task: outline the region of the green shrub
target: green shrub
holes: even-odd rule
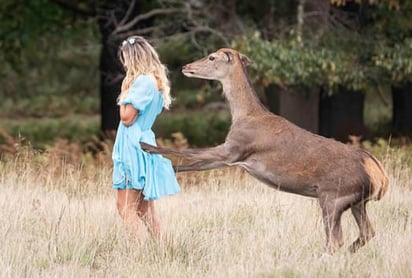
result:
[[[10,120],[12,119],[0,119],[0,124],[11,137],[19,137],[26,141],[30,142],[35,148],[43,148],[59,138],[83,143],[88,141],[91,137],[100,133],[100,124],[99,117],[95,116],[80,115],[72,115],[72,116],[60,118],[27,118]],[[0,143],[5,143],[5,139],[0,134]]]
[[[85,144],[100,134],[100,119],[98,115],[83,115],[73,115],[57,118],[41,118],[5,119],[0,118],[0,126],[12,137],[21,139],[28,142],[36,148],[43,148],[52,143],[58,139],[67,139],[74,142]],[[230,125],[230,115],[228,111],[191,111],[193,112],[178,113],[164,112],[157,120],[153,128],[158,138],[168,139],[172,138],[174,133],[179,132],[183,134],[187,139],[189,144],[195,146],[209,146],[218,144],[224,141]],[[0,134],[0,144],[6,143],[6,138]]]
[[[190,146],[209,146],[218,144],[223,142],[229,129],[231,121],[229,111],[198,111],[196,112],[187,112],[180,114],[174,114],[167,112],[163,113],[157,120],[154,126],[154,130],[157,136],[163,138],[170,138],[174,132],[181,132],[187,139]]]

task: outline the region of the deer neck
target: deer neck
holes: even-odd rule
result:
[[[222,85],[224,94],[228,101],[230,108],[233,121],[240,118],[253,115],[263,112],[265,109],[256,94],[243,68],[240,66],[230,74],[225,79],[221,80]]]

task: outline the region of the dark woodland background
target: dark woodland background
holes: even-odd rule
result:
[[[261,100],[271,111],[284,117],[313,132],[345,142],[359,143],[365,141],[373,144],[380,140],[392,140],[393,144],[409,144],[412,132],[412,1],[403,0],[352,1],[344,0],[301,0],[289,1],[273,0],[255,1],[233,0],[226,1],[218,0],[203,1],[163,0],[146,1],[130,0],[107,1],[101,0],[36,0],[26,1],[2,0],[0,15],[0,153],[13,152],[15,143],[28,144],[40,150],[61,139],[78,144],[86,151],[93,142],[113,139],[119,119],[115,101],[119,91],[123,73],[117,57],[117,49],[122,40],[133,34],[145,36],[158,50],[162,60],[169,68],[175,100],[171,110],[163,113],[158,119],[154,128],[157,135],[164,143],[203,146],[215,145],[223,141],[230,125],[230,116],[218,82],[190,79],[180,73],[181,66],[221,47],[233,47],[247,55],[254,61],[248,71]]]

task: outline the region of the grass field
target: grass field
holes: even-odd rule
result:
[[[0,162],[0,277],[241,277],[412,277],[412,171],[404,161],[407,155],[393,152],[385,160],[385,166],[390,176],[391,190],[380,202],[369,202],[368,210],[377,232],[376,237],[357,253],[353,255],[347,251],[347,247],[357,236],[357,229],[350,212],[345,212],[343,219],[345,246],[333,256],[324,255],[324,235],[318,203],[312,199],[273,190],[251,178],[240,169],[217,170],[203,173],[178,174],[184,191],[176,196],[163,198],[157,202],[161,219],[168,232],[168,241],[154,241],[147,235],[144,241],[136,242],[127,236],[115,206],[115,194],[111,188],[111,166],[109,162],[91,165],[71,162],[54,157],[50,153],[34,154],[28,151]]]

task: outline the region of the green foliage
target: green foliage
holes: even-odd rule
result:
[[[38,45],[44,38],[51,37],[47,35],[54,33],[58,33],[63,36],[76,31],[76,28],[71,28],[80,22],[75,22],[73,17],[63,9],[47,0],[23,1],[3,0],[0,12],[0,42],[1,56],[17,70],[23,68],[20,64],[20,56],[24,53],[26,48],[32,45],[37,45],[37,50],[48,50]]]
[[[368,0],[364,2],[368,2],[370,4],[381,4],[389,8],[394,9],[399,9],[400,4],[398,0]],[[331,3],[338,6],[343,6],[347,4],[349,2],[353,1],[358,4],[360,4],[364,1],[360,0],[330,0]]]
[[[289,30],[294,27],[297,1],[263,1],[256,3],[241,0],[233,11],[239,21],[239,25],[221,21],[226,12],[219,13],[221,1],[208,1],[203,7],[215,6],[216,14],[193,21],[215,29],[223,34],[225,30],[232,35],[241,26],[242,31],[253,29],[262,30],[253,36],[237,38],[235,46],[256,61],[251,67],[252,75],[264,84],[274,83],[279,85],[324,86],[332,91],[340,85],[353,89],[367,91],[383,82],[386,86],[412,80],[411,1],[403,1],[399,7],[391,5],[397,1],[387,0],[378,1],[372,0],[368,2],[381,3],[368,10],[370,25],[364,30],[349,30],[333,34],[329,33],[319,39],[306,36],[304,42],[294,33],[287,35]],[[0,15],[0,92],[2,99],[0,103],[0,117],[18,118],[23,117],[58,117],[48,130],[40,121],[31,121],[22,128],[11,128],[13,135],[21,134],[35,141],[46,141],[55,136],[74,138],[84,138],[75,130],[68,128],[69,132],[63,130],[65,119],[73,114],[94,115],[99,114],[99,71],[98,67],[100,44],[96,22],[84,20],[54,4],[49,0],[19,1],[3,0]],[[199,109],[209,100],[217,100],[218,94],[209,94],[210,90],[201,90],[194,95],[187,88],[199,87],[200,81],[183,77],[180,71],[182,65],[203,55],[200,46],[210,50],[222,45],[222,40],[218,38],[211,39],[208,31],[195,33],[195,37],[190,37],[191,26],[185,13],[176,18],[173,14],[172,19],[175,23],[171,28],[169,17],[159,17],[154,20],[156,26],[163,24],[167,31],[162,38],[163,43],[157,47],[163,60],[170,67],[174,95],[179,99],[173,110]],[[230,118],[214,112],[190,113],[186,116],[167,113],[157,124],[158,135],[167,138],[174,132],[181,131],[189,140],[190,144],[202,146],[223,141],[230,122]],[[144,1],[144,11],[170,4],[163,1]],[[70,3],[79,8],[90,8],[94,1],[82,0]],[[98,121],[94,121],[90,128],[91,133],[98,132]],[[153,32],[152,41],[158,41],[161,34]],[[185,1],[172,1],[177,8]],[[278,38],[271,41],[265,40],[274,36]],[[97,1],[98,5],[110,1]],[[195,38],[199,45],[192,45]],[[127,5],[130,1],[123,1],[122,5]],[[36,130],[37,123],[42,126]]]
[[[301,85],[305,87],[321,86],[332,91],[341,86],[355,90],[366,91],[379,85],[386,85],[390,83],[406,82],[412,80],[412,38],[408,38],[403,41],[392,46],[379,44],[375,47],[366,48],[362,41],[350,41],[351,48],[347,46],[348,42],[344,43],[329,41],[329,45],[316,45],[304,44],[296,38],[282,41],[278,40],[268,41],[261,38],[257,31],[252,37],[240,37],[235,41],[234,46],[253,59],[254,63],[250,66],[252,76],[255,80],[259,80],[265,86],[271,83],[281,86]],[[333,43],[333,47],[329,46]]]
[[[342,49],[332,49],[325,47],[306,45],[295,39],[284,41],[275,40],[271,41],[262,40],[259,33],[256,33],[251,37],[241,37],[236,41],[235,46],[241,51],[252,58],[254,62],[251,66],[252,74],[255,79],[259,79],[265,85],[272,83],[282,86],[297,85],[310,87],[315,86],[322,86],[333,90],[338,86],[342,85],[350,89],[359,90],[365,89],[374,78],[369,76],[367,72],[368,65],[361,64],[355,49],[346,50]]]
[[[20,53],[17,61],[10,61],[10,52],[4,51],[0,52],[0,61],[3,65],[0,69],[0,76],[2,80],[0,84],[0,91],[2,95],[2,101],[0,105],[0,116],[13,118],[25,116],[45,117],[54,116],[61,116],[73,113],[96,114],[99,109],[98,95],[99,83],[98,58],[100,46],[91,24],[86,29],[82,23],[68,27],[71,31],[64,31],[58,35],[54,33],[45,33],[36,39],[28,41]]]
[[[8,119],[4,119],[0,118],[0,145],[8,142],[1,131],[5,131],[9,135],[29,143],[36,148],[43,148],[59,139],[66,139],[70,141],[84,144],[94,140],[93,138],[100,135],[100,121],[98,115],[81,115],[66,115],[65,117],[49,118],[42,117],[38,118]],[[231,121],[229,111],[223,111],[217,112],[213,111],[204,111],[194,112],[176,113],[165,112],[160,115],[153,128],[158,138],[168,139],[172,138],[174,133],[181,132],[192,146],[207,146],[216,145],[223,142],[229,129]]]
[[[243,36],[235,39],[234,46],[244,53],[252,58],[255,62],[251,67],[251,72],[254,79],[258,80],[265,86],[271,83],[281,86],[299,85],[305,87],[321,86],[332,92],[338,87],[342,86],[352,90],[369,91],[375,90],[379,86],[412,81],[412,71],[412,20],[410,16],[412,9],[411,1],[400,3],[388,0],[389,1],[370,1],[371,5],[363,4],[364,14],[355,16],[362,17],[362,24],[353,22],[353,29],[345,28],[330,29],[315,37],[292,30],[289,35],[283,38],[268,40],[259,32],[255,32],[252,36]],[[342,5],[347,1],[331,1],[336,5]]]
[[[391,46],[387,45],[380,46],[379,52],[373,57],[373,61],[377,67],[384,71],[386,79],[389,79],[393,81],[393,83],[401,83],[408,82],[412,81],[412,38],[407,38],[402,41]]]
[[[58,118],[73,114],[92,115],[98,115],[98,103],[96,100],[97,96],[95,94],[82,96],[76,95],[69,95],[65,96],[49,94],[41,94],[26,98],[16,99],[6,97],[0,105],[0,117],[12,119],[20,119],[26,117],[34,117],[41,118],[54,117]]]
[[[171,138],[173,133],[180,132],[187,138],[188,142],[191,146],[207,146],[216,145],[223,142],[226,136],[230,126],[231,120],[229,112],[225,111],[216,113],[215,111],[201,111],[199,112],[188,112],[180,114],[164,112],[161,116],[158,117],[153,128],[157,137],[166,138]]]
[[[98,135],[100,132],[99,116],[88,116],[84,115],[78,116],[72,115],[64,118],[26,118],[23,120],[0,119],[0,126],[6,130],[11,136],[28,142],[36,148],[42,148],[60,138],[62,138],[81,143],[87,142],[94,136]],[[5,139],[0,133],[0,144],[5,143]]]
[[[389,3],[398,1],[388,1],[389,5],[378,5],[369,10],[369,20],[372,23],[366,28],[366,32],[370,34],[370,40],[373,44],[374,50],[371,57],[373,67],[381,73],[379,77],[382,82],[394,83],[397,84],[412,81],[412,20],[411,16],[412,12],[412,1],[401,1],[397,7]]]

